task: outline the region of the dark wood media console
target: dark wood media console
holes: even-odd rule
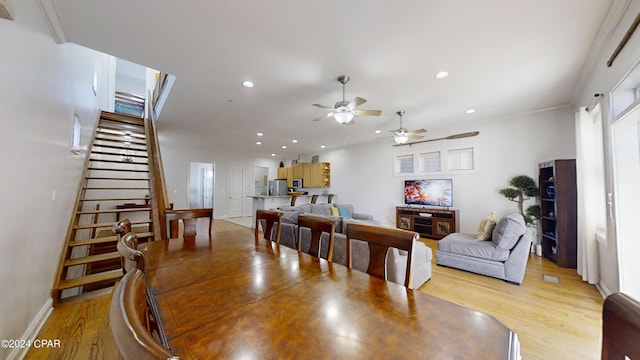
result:
[[[440,209],[412,207],[396,207],[396,227],[402,229],[418,232],[421,236],[438,240],[441,239],[450,233],[456,232],[459,227],[459,214],[457,209]]]

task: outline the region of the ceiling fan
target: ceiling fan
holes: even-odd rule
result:
[[[392,146],[401,146],[410,145],[408,146],[415,144],[435,141],[444,140],[452,140],[464,138],[471,137],[479,135],[480,131],[471,131],[473,132],[469,132],[451,135],[446,137],[431,139],[418,141],[407,143],[399,143]]]
[[[367,100],[357,97],[350,101],[345,101],[345,85],[349,82],[350,77],[346,75],[340,75],[337,79],[342,85],[343,96],[341,101],[337,102],[334,107],[318,104],[313,104],[311,105],[323,109],[331,109],[332,111],[321,117],[315,119],[312,121],[317,121],[333,117],[339,124],[350,125],[354,123],[353,119],[355,115],[378,116],[383,112],[380,110],[367,110],[355,109],[367,101]]]
[[[412,131],[406,130],[408,129],[403,128],[402,123],[402,118],[406,111],[397,111],[396,113],[400,118],[400,127],[394,130],[390,130],[393,134],[393,138],[396,144],[402,144],[406,143],[410,139],[422,139],[424,135],[419,135],[428,131],[424,129],[420,129]]]

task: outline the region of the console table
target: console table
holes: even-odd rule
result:
[[[439,209],[411,207],[396,207],[396,227],[402,229],[418,232],[421,236],[438,240],[441,239],[450,233],[456,232],[459,227],[459,211],[456,209]]]

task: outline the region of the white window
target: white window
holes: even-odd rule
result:
[[[414,158],[412,153],[411,155],[396,156],[396,160],[395,169],[397,174],[410,174],[414,172]]]
[[[466,148],[462,149],[449,150],[447,154],[448,162],[448,170],[473,170],[474,168],[473,148]]]
[[[441,171],[440,151],[433,152],[425,153],[420,154],[420,172],[437,172]]]
[[[81,123],[79,117],[75,112],[74,115],[72,126],[72,131],[71,142],[70,146],[72,152],[77,152],[81,150],[80,148],[81,144]]]

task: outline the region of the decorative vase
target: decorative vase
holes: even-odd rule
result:
[[[279,166],[281,168],[285,167],[284,166],[284,165],[283,161],[280,161]]]

